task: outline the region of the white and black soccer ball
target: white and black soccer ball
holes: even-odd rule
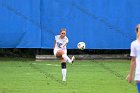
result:
[[[86,44],[84,42],[80,42],[77,44],[77,48],[81,50],[84,50],[86,48]]]

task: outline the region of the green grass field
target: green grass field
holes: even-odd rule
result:
[[[62,83],[61,78],[61,69],[59,60],[42,61],[40,62],[25,60],[21,60],[16,61],[16,60],[11,61],[7,60],[1,60],[0,63],[0,93],[137,93],[136,86],[135,88],[135,83],[129,85],[125,79],[129,69],[129,60],[82,60],[76,61],[73,65],[69,64],[67,64],[67,81]]]

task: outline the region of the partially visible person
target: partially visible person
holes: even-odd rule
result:
[[[69,40],[68,39],[66,35],[66,29],[64,28],[63,27],[60,31],[60,35],[56,35],[55,37],[54,46],[54,55],[61,60],[62,74],[62,81],[66,81],[66,72],[67,74],[66,66],[66,62],[68,62],[72,64],[74,62],[75,58],[74,56],[70,59],[67,55],[67,50],[66,46]]]
[[[138,89],[138,93],[140,93],[140,24],[138,24],[136,28],[136,38],[137,36],[136,40],[134,40],[131,44],[131,50],[130,54],[131,58],[130,69],[128,74],[126,78],[130,84],[133,80],[133,76],[135,81],[136,81],[137,89]],[[134,72],[135,74],[135,78],[134,76]]]

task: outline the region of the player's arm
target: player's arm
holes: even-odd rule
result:
[[[65,47],[67,44],[67,42],[64,42],[61,46],[61,48]]]
[[[54,49],[56,45],[56,39],[54,42]]]
[[[126,78],[127,79],[129,83],[131,83],[133,79],[133,75],[135,70],[136,64],[136,57],[131,57],[130,69],[128,74]]]

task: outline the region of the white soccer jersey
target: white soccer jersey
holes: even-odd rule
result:
[[[54,53],[54,55],[56,51],[60,50],[64,50],[64,52],[67,52],[67,49],[65,45],[63,48],[59,47],[65,43],[68,43],[68,38],[66,36],[62,39],[61,40],[60,35],[56,35],[55,37],[56,45],[55,43]]]
[[[131,45],[131,51],[130,56],[136,57],[136,67],[135,76],[135,80],[140,80],[140,41],[136,40],[132,42]]]

